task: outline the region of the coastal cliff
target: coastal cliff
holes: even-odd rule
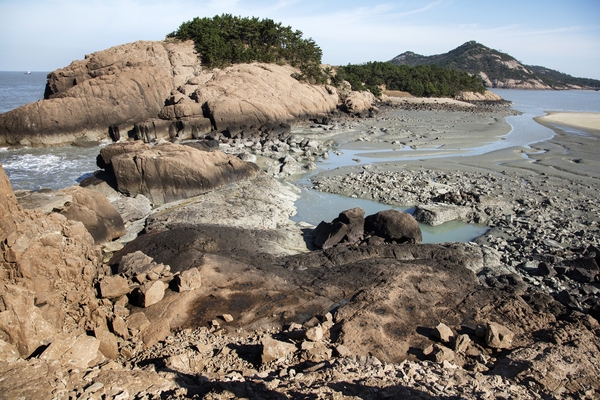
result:
[[[204,70],[191,41],[140,41],[118,46],[91,54],[49,74],[44,100],[28,104],[0,115],[0,145],[48,146],[66,144],[79,139],[96,140],[112,136],[113,140],[125,136],[138,138],[151,132],[152,139],[163,136],[169,138],[196,135],[231,126],[259,125],[271,122],[292,123],[302,118],[323,116],[335,109],[339,99],[334,88],[302,83],[291,76],[298,71],[292,67],[273,64],[242,64],[220,69]]]

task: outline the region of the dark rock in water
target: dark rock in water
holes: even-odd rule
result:
[[[359,207],[344,211],[335,219],[330,224],[324,221],[319,224],[315,230],[314,237],[314,243],[316,247],[325,249],[332,247],[341,242],[350,243],[356,243],[363,237],[364,231],[364,210]]]
[[[396,210],[391,209],[385,210],[369,216],[365,220],[365,232],[382,237],[391,242],[392,241],[399,243],[422,243],[422,234],[418,223],[410,214]]]
[[[151,147],[142,143],[114,144],[102,149],[98,162],[114,172],[118,189],[121,193],[131,196],[142,194],[149,198],[156,206],[169,202],[193,197],[207,192],[218,187],[238,181],[254,178],[260,170],[256,164],[243,161],[232,155],[227,155],[219,151],[207,152],[188,146],[171,144],[167,143]]]
[[[330,223],[323,221],[316,227],[314,234],[314,245],[319,248],[325,249],[330,248],[341,242],[346,235],[349,231],[349,226],[339,221],[334,221]]]
[[[349,230],[346,236],[345,241],[352,243],[358,242],[362,238],[364,234],[364,227],[365,223],[364,218],[364,209],[357,207],[352,209],[346,210],[340,213],[337,219],[348,226]]]

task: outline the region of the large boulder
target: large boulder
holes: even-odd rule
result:
[[[456,220],[464,220],[474,211],[469,207],[459,206],[451,204],[439,203],[435,203],[433,204],[426,204],[417,206],[413,215],[418,222],[433,226],[437,226],[449,221]]]
[[[396,210],[391,209],[378,212],[365,218],[365,232],[381,237],[389,241],[394,241],[400,243],[422,243],[422,234],[417,221],[410,214]]]
[[[182,43],[138,41],[90,54],[83,60],[78,60],[63,68],[49,74],[44,100],[28,104],[0,115],[0,145],[22,145],[43,146],[67,143],[81,137],[96,138],[107,138],[109,126],[121,127],[120,131],[128,131],[135,123],[156,117],[173,89],[181,85],[195,74],[201,67],[191,42]]]
[[[73,186],[62,190],[68,195],[72,196],[72,201],[67,203],[60,209],[60,213],[69,219],[82,222],[93,237],[97,244],[108,242],[118,238],[125,234],[125,228],[123,220],[119,213],[116,209],[104,195],[93,190],[77,186]]]
[[[115,176],[118,189],[121,193],[131,196],[142,194],[147,197],[156,205],[193,197],[207,192],[213,189],[241,180],[254,178],[260,170],[256,164],[245,162],[234,156],[225,154],[217,151],[211,152],[204,151],[188,146],[165,143],[152,147],[135,143],[130,145],[118,144],[109,146],[101,150],[101,158],[105,164],[109,164]],[[115,156],[114,149],[118,150]]]

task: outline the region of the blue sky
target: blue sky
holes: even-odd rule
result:
[[[491,1],[485,0],[366,1],[288,0],[274,1],[242,0],[0,0],[0,70],[16,70],[49,71],[66,66],[75,59],[83,59],[86,54],[137,40],[161,40],[183,22],[198,16],[202,17],[225,13],[241,16],[269,18],[302,31],[305,37],[312,37],[323,51],[323,62],[336,65],[372,61],[386,61],[403,52],[410,51],[425,55],[444,53],[470,40],[474,40],[492,48],[506,52],[526,64],[540,65],[576,76],[600,79],[600,0]]]

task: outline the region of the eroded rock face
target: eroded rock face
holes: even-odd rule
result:
[[[129,196],[144,195],[156,205],[196,196],[230,183],[255,177],[260,169],[256,164],[245,162],[234,156],[225,154],[217,151],[211,152],[204,151],[188,146],[165,143],[154,147],[134,142],[133,144],[118,144],[109,146],[101,150],[101,158],[105,164],[110,164],[110,168],[114,173],[119,191]]]
[[[0,240],[3,244],[0,256],[0,305],[0,339],[16,347],[23,358],[31,355],[39,346],[51,343],[56,333],[82,332],[98,304],[91,282],[97,275],[97,267],[100,254],[92,237],[81,222],[71,221],[57,213],[46,214],[40,211],[24,210],[18,205],[7,176],[0,167]]]
[[[156,117],[173,89],[186,81],[200,68],[200,63],[195,53],[191,42],[177,43],[138,41],[90,54],[83,60],[75,61],[68,66],[49,74],[44,100],[25,105],[0,116],[0,145],[22,145],[43,146],[67,143],[81,137],[96,138],[107,138],[109,126],[121,126],[124,132],[131,128],[134,123]]]
[[[125,226],[122,218],[115,208],[103,194],[92,190],[77,186],[73,186],[62,190],[63,192],[72,197],[72,201],[64,205],[60,211],[60,213],[69,219],[82,222],[93,237],[97,244],[108,242],[118,238],[125,234]]]
[[[321,116],[336,109],[338,98],[335,88],[300,83],[290,76],[297,70],[289,66],[281,66],[274,64],[240,64],[215,72],[210,81],[194,88],[195,106],[193,102],[187,106],[191,115],[202,115],[202,108],[207,109],[215,129],[221,130],[231,126],[258,126],[272,121],[285,122],[292,122],[300,118]],[[160,113],[170,115],[171,109],[175,113],[178,107],[185,107],[181,104],[166,107]]]

